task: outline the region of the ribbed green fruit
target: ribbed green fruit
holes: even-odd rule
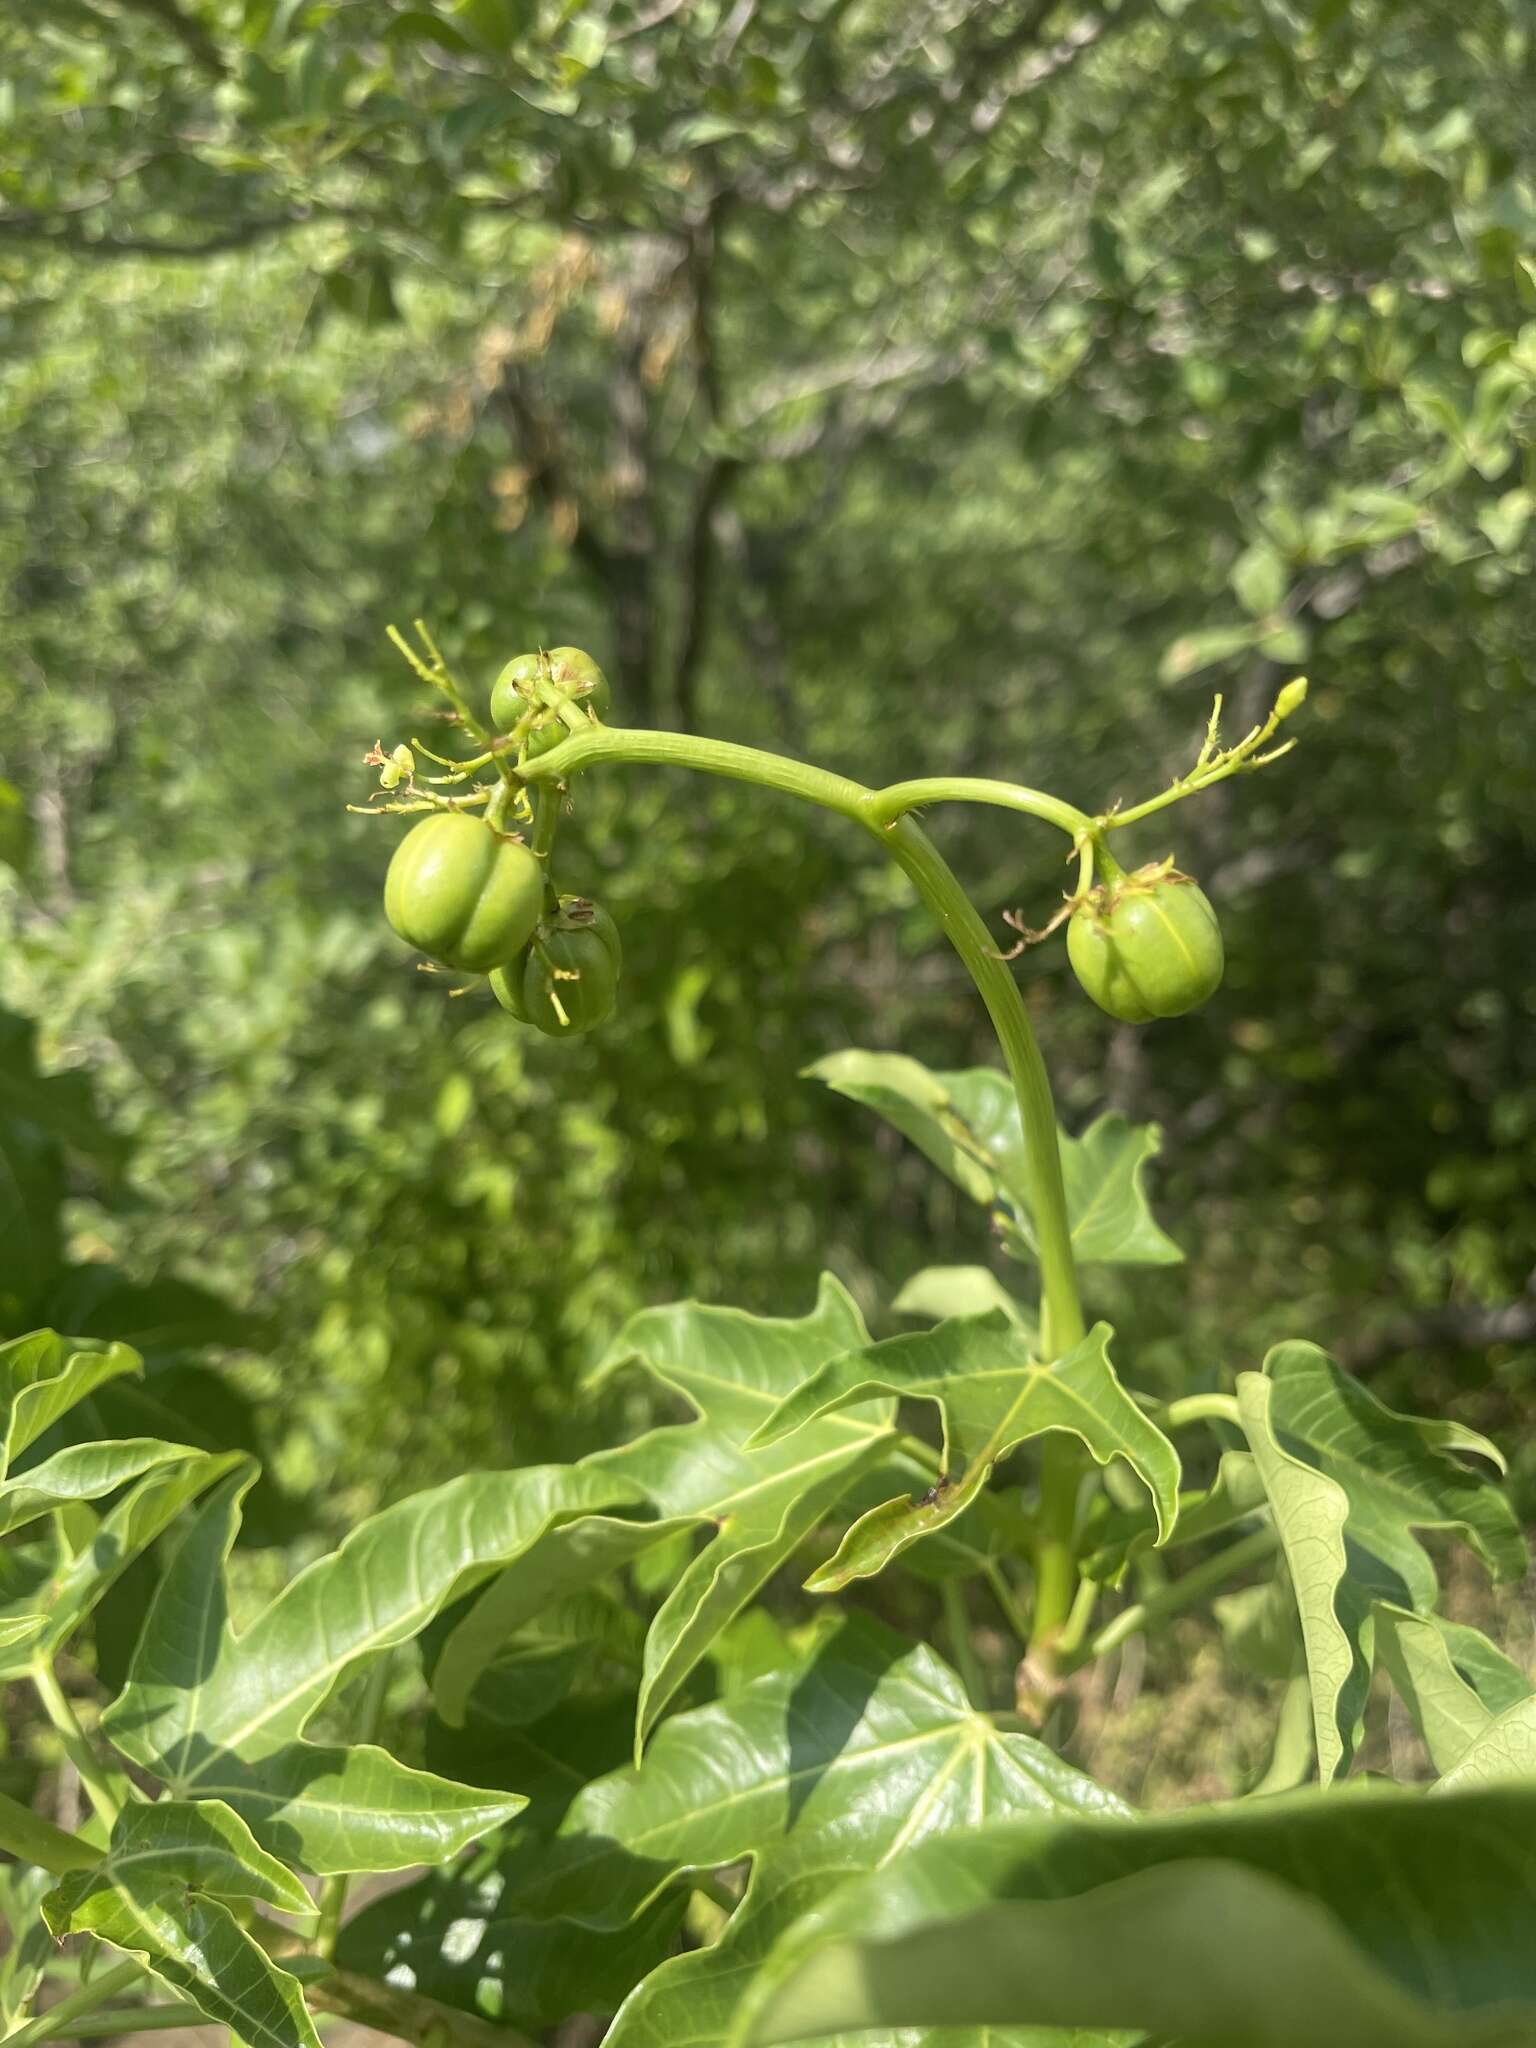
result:
[[[1193,881],[1164,865],[1117,877],[1092,891],[1074,911],[1068,923],[1068,954],[1080,984],[1102,1010],[1122,1021],[1138,1023],[1181,1015],[1205,1002],[1220,984],[1225,964],[1221,931],[1209,899]]]
[[[490,975],[491,990],[507,1013],[553,1037],[570,1037],[595,1028],[613,1012],[623,956],[618,930],[608,912],[584,898],[564,896],[557,917],[548,922],[515,960]]]
[[[588,707],[600,719],[607,716],[612,696],[605,674],[591,656],[580,649],[565,647],[517,656],[505,665],[492,688],[491,703],[492,727],[498,732],[510,732],[534,701],[533,686],[542,678],[547,678],[579,704]],[[569,736],[569,729],[551,707],[546,722],[534,728],[526,740],[526,750],[531,758],[549,750]]]
[[[527,942],[537,923],[544,893],[542,865],[525,846],[501,835],[482,819],[463,812],[446,812],[424,819],[410,831],[395,852],[387,873],[384,896],[386,919],[400,937],[445,966],[469,973],[486,973],[512,959]]]

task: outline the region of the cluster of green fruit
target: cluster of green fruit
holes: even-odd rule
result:
[[[589,1031],[606,1019],[614,1007],[621,965],[620,937],[611,915],[583,896],[556,893],[543,859],[502,825],[493,799],[486,816],[444,807],[415,825],[398,847],[386,872],[385,914],[395,933],[446,969],[489,977],[490,988],[505,1011],[551,1036],[566,1037]],[[578,649],[520,656],[505,666],[491,694],[492,722],[497,731],[514,737],[520,759],[543,753],[567,738],[573,728],[563,715],[567,705],[599,717],[609,706],[609,687],[599,667]]]

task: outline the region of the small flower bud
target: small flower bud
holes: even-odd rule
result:
[[[1308,682],[1306,677],[1297,677],[1284,686],[1277,697],[1274,708],[1274,719],[1278,724],[1300,709],[1306,699],[1308,691]]]

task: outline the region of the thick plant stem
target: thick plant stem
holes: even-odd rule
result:
[[[1085,1334],[1066,1204],[1055,1115],[1047,1073],[1014,976],[999,956],[983,921],[926,834],[909,818],[882,830],[881,837],[916,886],[972,976],[992,1019],[1018,1097],[1025,1151],[1026,1185],[1042,1281],[1041,1349],[1046,1360],[1060,1357],[1081,1341]],[[1043,1440],[1040,1503],[1034,1561],[1035,1589],[1028,1654],[1039,1667],[1054,1664],[1056,1640],[1070,1615],[1078,1584],[1076,1515],[1086,1457],[1073,1437],[1053,1431]]]
[[[122,1805],[89,1743],[48,1659],[40,1656],[29,1668],[33,1683],[47,1714],[99,1817],[109,1829],[116,1823]]]
[[[124,1991],[144,1981],[145,1972],[136,1962],[126,1962],[107,1971],[5,2037],[5,2048],[30,2048],[30,2044],[51,2040],[81,2038],[72,2025],[74,2021],[96,2011]]]
[[[1085,813],[1040,793],[1003,783],[956,780],[901,784],[874,792],[849,779],[772,753],[684,734],[593,726],[524,768],[529,781],[566,780],[581,769],[606,761],[690,768],[798,796],[856,821],[868,831],[906,873],[970,974],[991,1018],[1018,1099],[1025,1155],[1025,1182],[1042,1284],[1042,1353],[1050,1361],[1079,1344],[1085,1333],[1068,1218],[1054,1108],[1046,1070],[1018,987],[983,920],[931,840],[905,812],[916,803],[968,797],[1007,805],[1056,825],[1076,842],[1092,825]],[[1056,1641],[1070,1614],[1077,1587],[1076,1518],[1085,1456],[1073,1439],[1054,1432],[1045,1438],[1030,1654],[1042,1666],[1054,1664]]]
[[[877,835],[912,881],[972,977],[991,1018],[1019,1101],[1025,1154],[1026,1184],[1042,1281],[1042,1347],[1047,1358],[1058,1357],[1081,1341],[1085,1333],[1069,1227],[1054,1109],[1047,1072],[1014,977],[998,953],[986,925],[927,835],[908,818]]]

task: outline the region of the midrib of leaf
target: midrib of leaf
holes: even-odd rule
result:
[[[1276,1384],[1262,1373],[1240,1373],[1237,1384],[1241,1419],[1271,1502],[1296,1593],[1311,1688],[1320,1777],[1327,1786],[1346,1757],[1347,1744],[1338,1724],[1338,1703],[1354,1667],[1355,1647],[1336,1610],[1335,1593],[1348,1571],[1344,1540],[1350,1502],[1343,1484],[1286,1449],[1274,1427],[1271,1407]]]
[[[755,1781],[748,1787],[690,1807],[690,1818],[712,1818],[746,1802],[768,1798],[781,1791],[787,1791],[805,1779],[823,1780],[861,1769],[888,1756],[946,1743],[963,1743],[963,1723],[956,1718],[943,1727],[904,1737]],[[637,1852],[676,1825],[675,1816],[625,1837],[624,1847]],[[582,1860],[592,1861],[608,1852],[604,1846],[585,1859],[573,1861],[560,1869],[562,1879],[582,1867]],[[954,1713],[951,1703],[943,1700],[945,1710]]]
[[[793,1480],[824,1466],[836,1467],[847,1460],[846,1446],[840,1444],[758,1480],[736,1492],[722,1497],[708,1518],[728,1518],[756,1495],[774,1490]],[[860,1431],[872,1448],[884,1438],[894,1439],[901,1433],[891,1426],[883,1425],[878,1429]]]
[[[1122,1429],[1074,1386],[1037,1361],[1022,1364],[978,1369],[945,1378],[937,1377],[901,1387],[901,1395],[914,1399],[931,1399],[946,1405],[956,1394],[987,1380],[1011,1381],[1023,1375],[1027,1381],[967,1463],[973,1466],[994,1462],[1010,1429],[1023,1420],[1031,1399],[1048,1386],[1054,1387],[1093,1424],[1098,1424],[1122,1449],[1122,1455],[1129,1456],[1129,1440]],[[888,1383],[875,1379],[839,1398],[844,1407],[888,1391]],[[830,1418],[826,1409],[807,1418],[800,1428]]]
[[[174,1961],[181,1938],[170,1915],[164,1915],[163,1925],[171,1927],[172,1937],[167,1939],[158,1920],[146,1908],[115,1887],[118,1899],[127,1912],[133,1926],[144,1934],[143,1950],[150,1958],[152,1967],[157,1954]],[[290,2048],[287,2036],[275,2031],[236,1994],[221,1983],[217,1987],[220,1995],[239,2017],[239,2031],[246,2048]],[[210,1982],[215,1980],[210,1966]],[[231,1926],[238,1926],[231,1915]],[[200,1951],[199,1960],[207,1963]]]
[[[337,1660],[328,1641],[325,1646],[328,1664],[333,1671],[355,1662],[405,1624],[408,1616],[431,1604],[424,1600],[418,1565],[420,1526],[410,1525],[406,1565],[408,1596],[395,1620],[381,1624],[370,1614],[372,1625],[360,1635],[350,1638],[351,1647]],[[263,1707],[262,1711],[234,1730],[223,1734],[216,1744],[210,1744],[210,1754],[203,1766],[182,1781],[188,1784],[201,1784],[220,1749],[238,1754],[240,1745],[312,1690],[314,1674]],[[256,1632],[255,1628],[238,1637],[229,1631],[226,1639],[235,1652]],[[362,1598],[372,1610],[372,1593],[364,1577]],[[262,1618],[264,1623],[292,1591],[292,1586]],[[203,1698],[203,1688],[197,1688],[196,1698]],[[302,1585],[302,1576],[291,1585]]]
[[[689,1368],[687,1378],[711,1386],[740,1399],[752,1402],[770,1413],[780,1405],[785,1397],[760,1388],[750,1387]],[[879,1426],[874,1427],[846,1414],[834,1413],[823,1417],[830,1425],[850,1435],[877,1435]],[[837,1353],[816,1370],[825,1371],[839,1359],[864,1348],[860,1346],[850,1346],[847,1351]],[[656,1371],[660,1377],[670,1378],[665,1370],[658,1367]],[[706,1421],[708,1417],[701,1412],[700,1419]],[[696,1425],[683,1424],[685,1430]],[[668,1380],[673,1386],[679,1383],[675,1380]]]
[[[967,1741],[963,1730],[955,1743],[953,1755],[929,1780],[893,1839],[874,1867],[880,1868],[893,1859],[917,1833],[952,1779],[958,1775],[968,1757],[980,1763],[984,1756],[984,1745]]]
[[[1012,1372],[1024,1371],[1028,1376],[1027,1382],[986,1441],[982,1451],[973,1462],[991,1461],[999,1455],[998,1446],[1016,1421],[1022,1421],[1029,1402],[1048,1383],[1056,1388],[1091,1421],[1102,1423],[1115,1442],[1125,1444],[1127,1440],[1119,1428],[1107,1420],[1093,1404],[1067,1382],[1040,1364],[1032,1362]],[[978,1378],[1009,1376],[990,1370],[964,1376],[965,1385]]]
[[[200,1710],[205,1694],[205,1686],[199,1685],[191,1689],[186,1710],[188,1724],[179,1746],[181,1762],[176,1774],[177,1782],[189,1784],[199,1781],[203,1773],[191,1769],[191,1748],[198,1731]],[[235,1639],[225,1616],[221,1628],[215,1625],[216,1603],[211,1601],[204,1604],[199,1614],[197,1639],[198,1651],[196,1669],[217,1670],[217,1651],[210,1661],[209,1653],[210,1637],[216,1633],[233,1646]],[[210,1744],[211,1752],[217,1747]]]
[[[203,1797],[222,1799],[239,1807],[259,1807],[291,1813],[295,1810],[329,1815],[355,1823],[359,1809],[356,1801],[349,1803],[315,1797],[304,1791],[294,1794],[273,1792],[247,1781],[225,1783],[199,1777]],[[514,1795],[494,1792],[485,1788],[461,1786],[450,1780],[442,1780],[456,1790],[477,1794],[488,1808],[503,1808]]]

